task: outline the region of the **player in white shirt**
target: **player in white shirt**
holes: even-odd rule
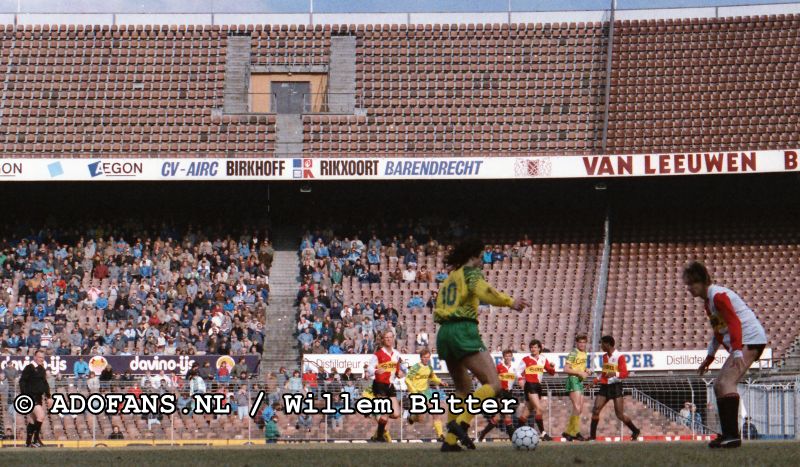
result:
[[[763,327],[754,313],[738,295],[729,289],[712,283],[711,275],[702,263],[693,262],[684,269],[683,280],[692,296],[703,299],[706,313],[714,333],[708,348],[708,356],[698,369],[699,375],[707,372],[720,345],[724,346],[731,354],[725,362],[714,383],[714,387],[722,433],[708,445],[712,448],[727,447],[738,447],[742,444],[738,424],[738,414],[740,399],[736,386],[752,364],[759,359],[767,343],[767,337]]]

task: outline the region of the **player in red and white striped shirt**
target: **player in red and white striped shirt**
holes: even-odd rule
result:
[[[702,263],[693,262],[684,269],[683,279],[692,296],[703,299],[706,313],[714,333],[708,348],[708,356],[698,369],[699,374],[704,374],[715,359],[715,355],[720,345],[724,346],[731,354],[725,362],[714,383],[722,434],[708,444],[710,448],[729,447],[739,447],[741,443],[738,421],[738,414],[740,397],[737,391],[737,385],[752,364],[758,360],[766,346],[767,338],[765,331],[755,314],[739,296],[731,290],[713,283],[709,272]]]
[[[530,355],[523,358],[519,364],[517,372],[520,377],[520,384],[523,384],[525,398],[526,400],[525,409],[523,413],[519,418],[520,426],[525,425],[531,413],[535,413],[535,421],[541,435],[542,441],[549,441],[553,439],[544,431],[543,414],[543,410],[541,399],[543,395],[542,386],[542,377],[545,372],[552,376],[556,372],[554,365],[545,357],[541,355],[542,346],[539,340],[533,339],[529,344]]]
[[[367,371],[374,376],[372,391],[375,398],[390,398],[392,403],[392,413],[388,415],[381,415],[377,421],[377,431],[371,440],[379,442],[391,442],[391,437],[386,429],[389,419],[398,419],[400,414],[394,382],[396,378],[404,376],[401,366],[402,359],[399,352],[394,347],[395,334],[391,331],[385,331],[381,337],[381,346],[372,356]]]
[[[624,412],[624,398],[622,380],[628,377],[628,372],[625,357],[615,349],[615,340],[611,335],[601,337],[601,349],[605,352],[602,357],[603,362],[601,376],[593,381],[600,385],[596,396],[591,421],[590,436],[587,441],[592,441],[596,439],[596,433],[601,411],[609,400],[614,400],[615,416],[631,430],[631,440],[637,440],[641,432]]]
[[[511,391],[517,378],[515,370],[513,367],[513,350],[503,350],[503,359],[496,367],[501,386],[500,398],[512,398]],[[488,423],[480,433],[478,439],[482,442],[489,432],[498,426],[500,421],[503,421],[507,435],[511,437],[514,432],[512,415],[500,414],[491,417]]]

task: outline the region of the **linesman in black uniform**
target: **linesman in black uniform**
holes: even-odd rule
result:
[[[46,378],[46,370],[44,366],[44,351],[37,351],[34,356],[34,360],[23,369],[19,382],[20,388],[20,394],[30,396],[34,401],[34,410],[29,415],[29,421],[27,425],[26,447],[43,447],[40,436],[42,424],[45,418],[46,410],[46,399],[50,398],[50,388]]]

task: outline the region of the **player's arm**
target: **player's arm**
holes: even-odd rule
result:
[[[382,372],[386,371],[378,367],[378,361],[377,357],[374,353],[371,357],[366,369],[368,376],[373,378],[377,374],[384,373]]]
[[[482,273],[477,269],[471,269],[465,272],[465,278],[469,291],[475,294],[481,302],[495,306],[510,307],[519,310],[527,306],[526,300],[516,300],[510,296],[495,289],[484,279]]]
[[[431,371],[429,379],[430,384],[432,384],[438,387],[438,386],[442,386],[443,384],[442,380],[434,373],[436,372]]]
[[[718,341],[717,337],[715,332],[708,346],[707,358],[703,361],[698,369],[698,374],[702,375],[708,371],[708,369],[713,362],[715,358],[716,353],[720,345],[719,339]]]
[[[525,382],[525,376],[526,364],[523,358],[515,367],[511,368],[514,372],[518,383],[520,387],[523,387]],[[498,372],[499,374],[499,367]]]
[[[742,333],[742,325],[726,293],[718,293],[713,298],[715,306],[726,323],[730,337],[730,344],[733,357],[739,359],[743,359],[743,355],[742,350],[743,346]]]
[[[546,372],[552,376],[555,375],[556,371],[555,367],[552,362],[549,361],[549,359],[545,359],[545,363],[544,368]]]
[[[22,372],[19,380],[19,384],[20,394],[28,394],[28,386],[31,373],[30,368],[30,364],[24,368]]]
[[[618,360],[618,370],[615,376],[619,380],[627,378],[629,373],[627,367],[626,358],[622,355]]]

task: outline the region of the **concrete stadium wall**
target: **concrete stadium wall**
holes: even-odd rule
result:
[[[497,12],[483,13],[314,13],[206,13],[172,14],[158,13],[147,14],[139,13],[94,14],[38,13],[15,13],[0,14],[0,24],[169,24],[187,25],[254,24],[447,24],[509,23],[596,22],[607,20],[609,10],[586,10],[578,11]],[[674,8],[617,10],[616,17],[622,20],[646,19],[711,18],[718,17],[771,15],[800,13],[800,3],[719,7]]]

